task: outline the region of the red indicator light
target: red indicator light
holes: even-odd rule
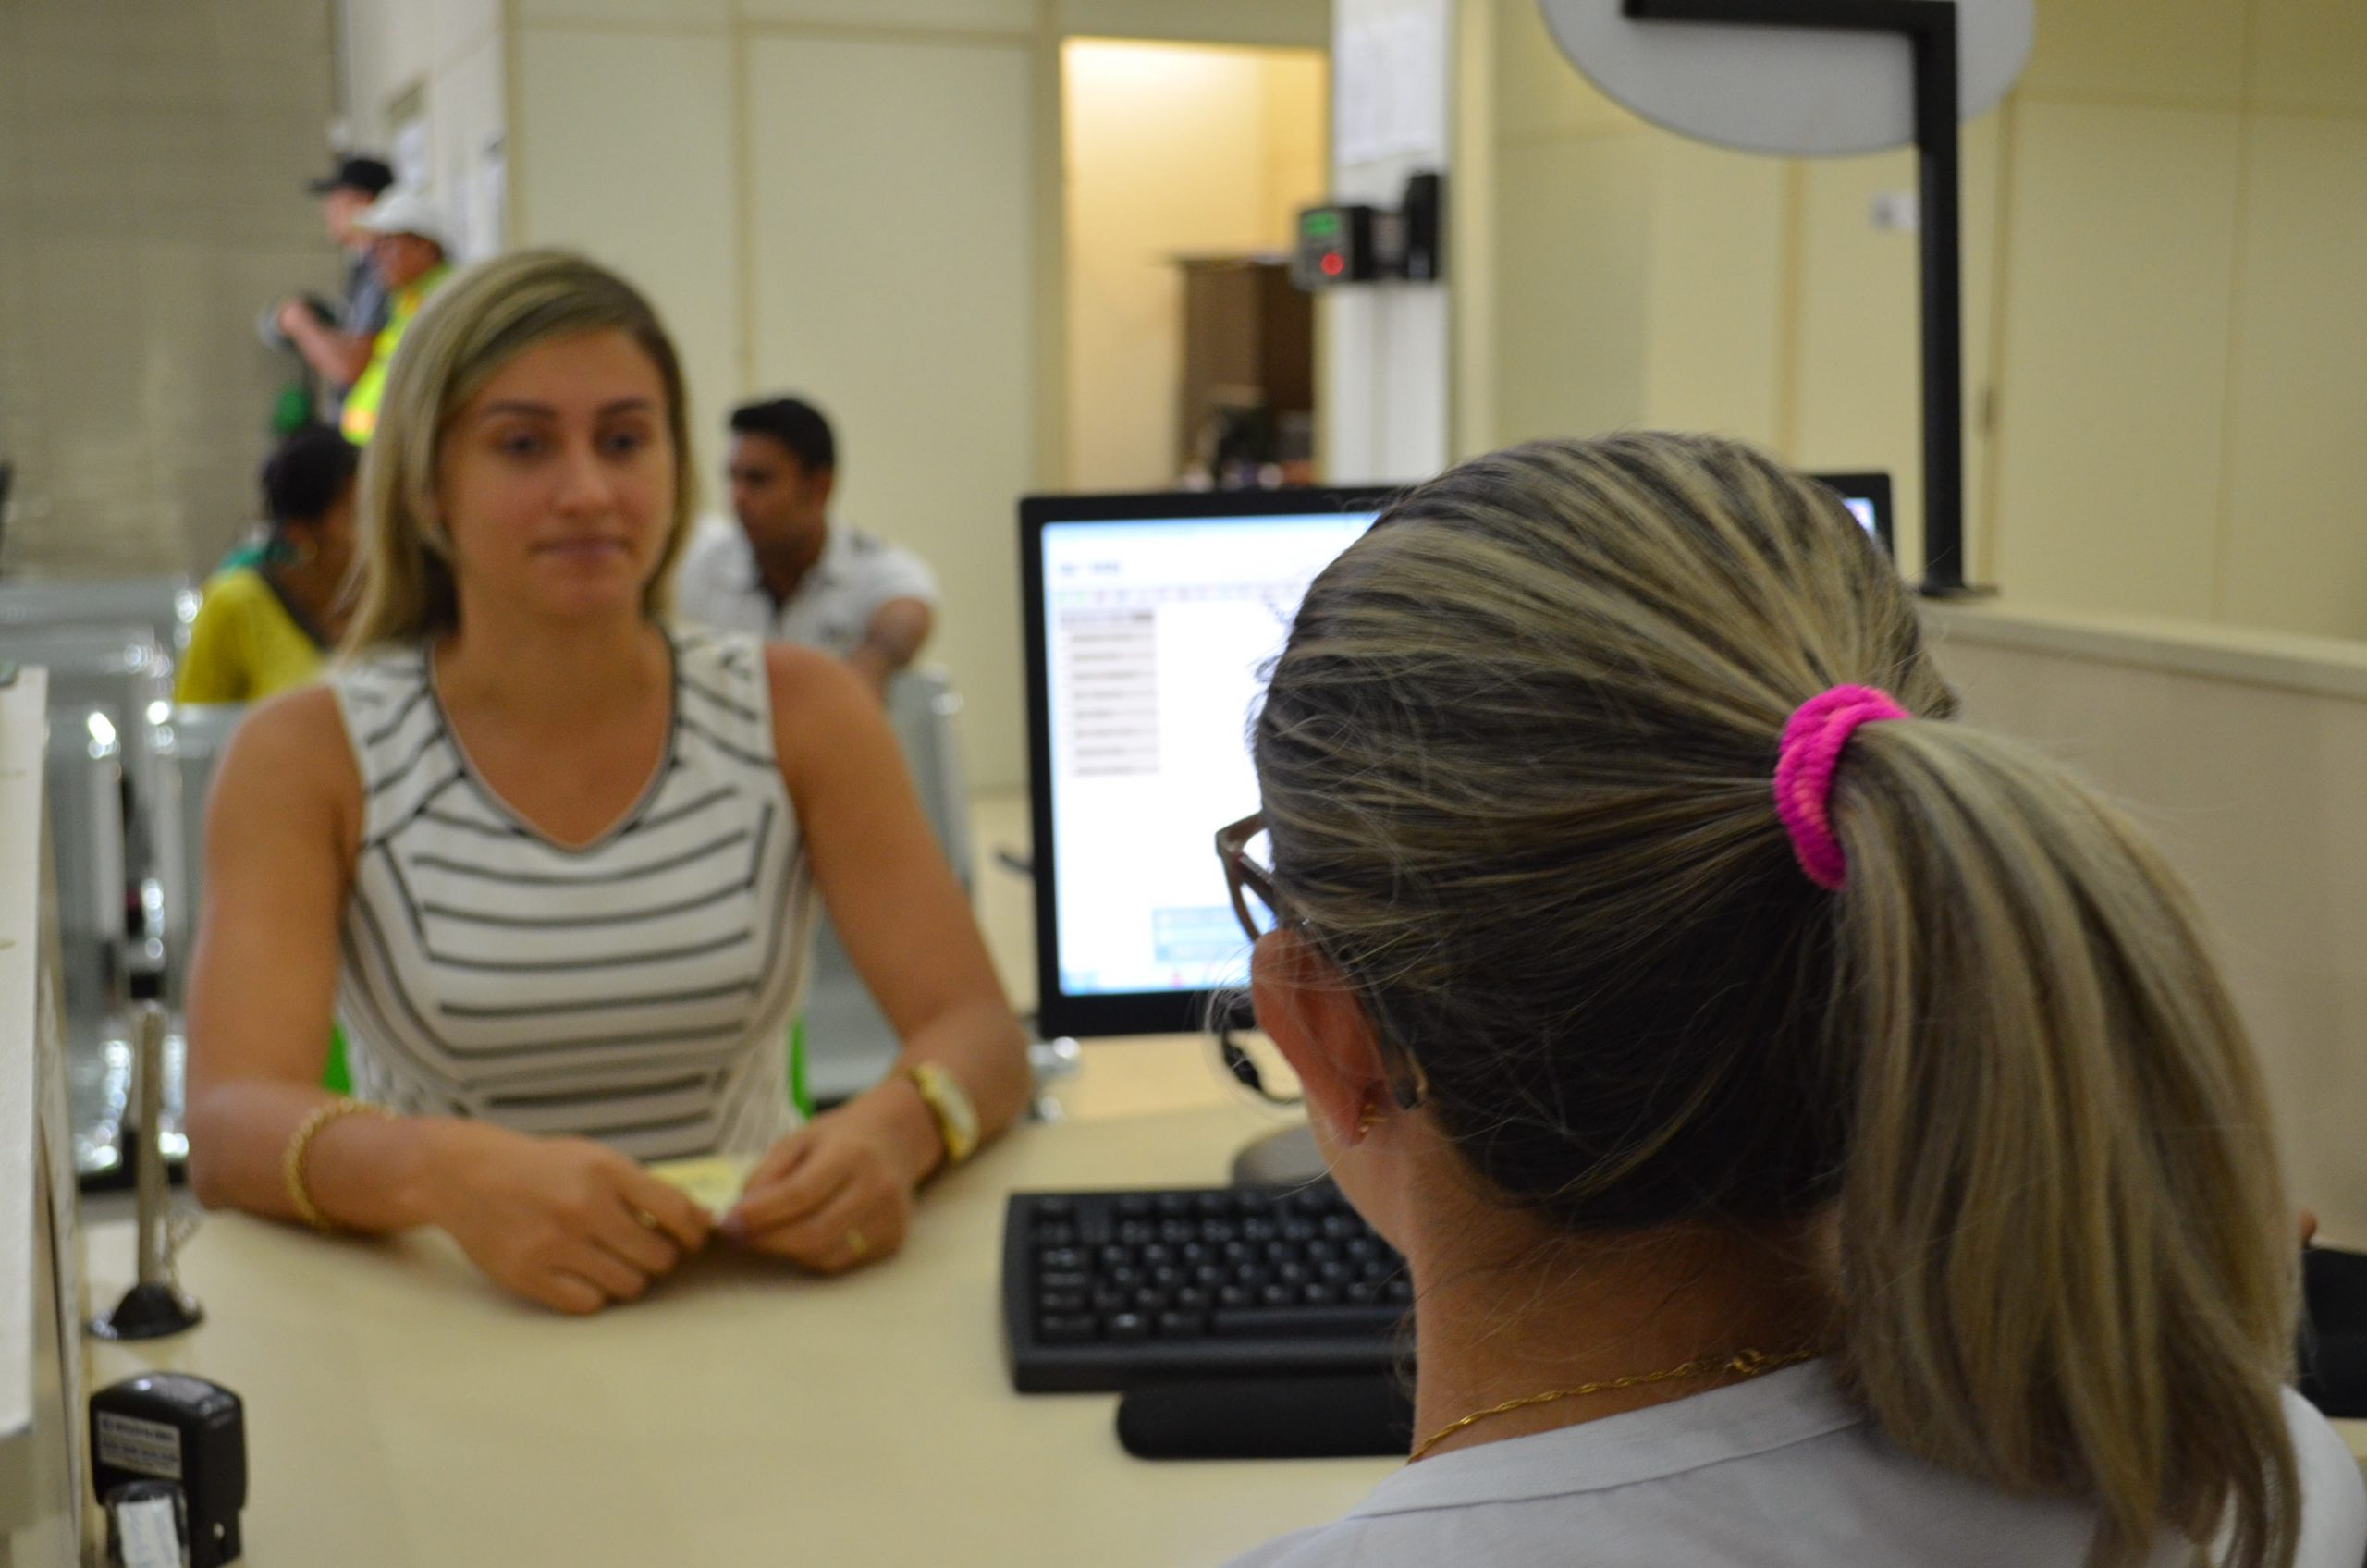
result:
[[[1328,276],[1339,276],[1344,269],[1344,259],[1337,252],[1324,254],[1320,263],[1322,272]]]

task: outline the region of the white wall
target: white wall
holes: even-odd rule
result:
[[[975,784],[1015,786],[1025,773],[1016,569],[1015,498],[1062,483],[1066,463],[1058,46],[1070,35],[1118,36],[1223,43],[1321,44],[1326,35],[1322,0],[511,0],[509,119],[511,243],[567,243],[613,263],[644,288],[676,333],[692,380],[698,464],[713,494],[721,419],[734,401],[795,389],[830,411],[843,445],[842,517],[926,555],[947,586],[944,618],[929,655],[948,665],[966,700],[963,742]]]
[[[350,147],[383,156],[392,153],[398,109],[423,117],[427,137],[425,190],[436,200],[452,229],[452,249],[457,260],[476,260],[503,248],[501,177],[491,171],[506,158],[508,82],[503,0],[337,0],[346,101],[343,107]]]
[[[1450,457],[1450,288],[1435,284],[1384,282],[1328,290],[1318,300],[1318,461],[1327,478],[1343,482],[1419,479],[1439,472]],[[1455,26],[1452,0],[1335,0],[1332,9],[1332,198],[1396,209],[1408,175],[1423,169],[1448,173],[1446,202],[1458,200],[1450,157]],[[1453,277],[1460,259],[1448,256],[1447,276]]]

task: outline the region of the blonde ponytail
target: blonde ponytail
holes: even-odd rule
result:
[[[1355,988],[1376,1027],[1423,1068],[1431,1114],[1474,1171],[1506,1201],[1574,1231],[1839,1216],[1846,1372],[1892,1441],[1929,1461],[2011,1491],[2085,1498],[2097,1509],[2096,1564],[2131,1563],[2172,1532],[2222,1552],[2226,1568],[2284,1568],[2293,1555],[2300,1500],[2279,1398],[2295,1313],[2291,1239],[2254,1064],[2184,894],[2137,830],[2088,790],[2027,751],[1958,725],[1897,573],[1829,494],[1743,445],[1704,437],[1639,435],[1523,447],[1466,463],[1400,501],[1311,588],[1272,677],[1253,736],[1280,899]],[[1829,814],[1847,866],[1837,893],[1803,875],[1771,796],[1780,735],[1803,703],[1846,683],[1882,688],[1912,717],[1859,729],[1834,774]]]
[[[2241,1029],[2179,885],[2129,821],[2049,763],[2001,740],[1956,726],[1881,724],[1858,731],[1833,813],[1849,860],[1834,1001],[1858,1077],[1840,1224],[1849,1364],[1866,1402],[1899,1443],[1936,1464],[2017,1490],[2071,1491],[2100,1505],[2097,1565],[2139,1562],[2165,1530],[2225,1545],[2224,1562],[2244,1568],[2288,1562],[2295,1548],[2295,1464],[2279,1398],[2293,1342],[2295,1257],[2260,1084]]]

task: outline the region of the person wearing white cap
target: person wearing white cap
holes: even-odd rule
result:
[[[417,189],[398,186],[384,193],[354,221],[354,228],[374,237],[372,253],[374,265],[389,294],[389,317],[373,341],[370,359],[345,398],[340,423],[345,437],[358,445],[366,444],[374,429],[387,366],[403,333],[428,294],[450,273],[446,252],[446,228],[438,207]]]

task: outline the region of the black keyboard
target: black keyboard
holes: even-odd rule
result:
[[[1387,1370],[1411,1358],[1411,1292],[1401,1258],[1361,1220],[1331,1183],[1305,1186],[1013,1194],[1008,1202],[1003,1251],[1004,1317],[1015,1386],[1019,1392],[1121,1390],[1170,1379]]]

